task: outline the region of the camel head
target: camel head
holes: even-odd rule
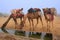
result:
[[[52,14],[56,16],[57,14],[56,8],[50,8]]]
[[[48,9],[49,8],[44,8],[42,9],[44,14],[47,13]]]

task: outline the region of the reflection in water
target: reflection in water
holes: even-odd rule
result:
[[[1,30],[0,28],[0,32],[4,32]]]
[[[15,30],[13,29],[6,29],[6,31],[10,34],[14,34],[15,32]],[[4,32],[1,30],[0,28],[0,32]]]
[[[9,34],[15,34],[15,31],[17,30],[11,29],[5,29],[7,30]]]
[[[6,33],[8,33],[6,29],[2,28],[1,29],[2,31]]]
[[[33,34],[36,34],[36,32],[33,32]]]
[[[12,29],[5,29],[9,32],[8,33],[12,35],[15,34],[16,30]],[[32,35],[33,34],[31,33],[36,34],[36,32],[31,32],[25,31],[25,33],[24,33],[27,38],[28,36],[29,38],[30,34]],[[45,32],[42,32],[41,37],[41,39],[45,39],[44,38],[46,34]],[[0,28],[0,32],[4,32],[1,30]]]
[[[29,37],[30,32],[26,31],[25,32],[25,36],[28,37]]]
[[[31,36],[33,33],[34,32],[30,32]]]
[[[45,32],[42,32],[41,37],[42,40],[44,40],[44,38],[46,34]]]

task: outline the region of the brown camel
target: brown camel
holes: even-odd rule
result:
[[[13,18],[13,19],[15,23],[15,29],[17,25],[17,20],[15,19],[20,18],[20,19],[22,23],[22,19],[24,16],[23,12],[22,14],[23,8],[19,9],[13,9],[11,12],[11,14],[7,20],[2,26],[1,28],[4,32],[8,32],[5,30],[6,25],[7,25],[11,18]]]
[[[52,23],[52,28],[53,26],[54,15],[56,15],[56,9],[54,8],[43,8],[44,15],[47,23],[47,31],[51,32],[50,31],[49,27],[50,29],[50,23]]]
[[[43,26],[43,24],[41,16],[41,10],[38,8],[31,8],[27,11],[29,12],[24,16],[23,22],[25,23],[27,17],[30,24],[30,32],[31,30],[31,25],[33,28],[34,31],[34,26],[33,19],[36,19],[37,20],[37,24],[36,25],[38,24],[38,21],[39,17],[42,24]],[[36,26],[35,25],[35,27],[36,27]]]

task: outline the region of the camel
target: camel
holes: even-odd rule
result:
[[[8,33],[5,29],[6,25],[7,25],[11,18],[13,18],[13,19],[15,23],[15,30],[17,26],[17,24],[18,24],[16,19],[19,18],[20,18],[20,19],[22,23],[22,17],[23,19],[24,15],[22,11],[23,11],[23,8],[19,9],[15,9],[11,10],[11,14],[7,20],[2,26],[1,28],[2,30],[3,31],[7,33]]]
[[[36,19],[37,20],[37,24],[36,25],[38,24],[38,19],[40,19],[41,23],[43,26],[42,17],[41,17],[41,10],[39,8],[30,8],[27,13],[26,15],[24,15],[24,18],[23,21],[25,24],[26,18],[28,18],[28,20],[30,24],[30,31],[31,31],[31,29],[33,27],[33,31],[34,31],[34,23],[33,23],[33,19]],[[31,27],[31,26],[33,26]],[[36,27],[36,26],[35,27]]]
[[[52,28],[53,26],[54,15],[55,16],[56,16],[56,12],[57,13],[55,8],[43,8],[43,12],[45,17],[45,19],[47,23],[47,31],[51,32],[50,31],[49,27],[50,29],[50,25],[48,24],[52,23]]]

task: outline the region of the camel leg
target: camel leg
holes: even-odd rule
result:
[[[49,21],[49,25],[48,28],[50,33],[51,31],[51,22],[52,24],[52,28],[53,26],[53,21]]]
[[[38,19],[37,17],[37,22],[36,27],[38,23]]]
[[[43,22],[41,17],[40,15],[40,20],[42,24],[43,27]]]
[[[7,20],[2,26],[1,28],[3,32],[8,33],[5,29],[6,26],[11,18],[11,15]]]
[[[34,26],[36,27],[38,23],[38,18],[35,20],[37,20],[37,24]]]
[[[47,20],[47,31],[49,31],[49,24]]]
[[[50,26],[51,30],[52,32],[53,26],[53,21],[51,21],[51,28]]]
[[[21,17],[20,20],[21,21],[20,24],[20,28],[21,30],[24,26],[22,19]]]
[[[38,23],[38,17],[37,19],[37,25]]]
[[[42,18],[43,17],[39,16],[42,26],[42,31],[44,31],[43,24]]]
[[[13,18],[13,19],[15,23],[15,30],[17,25],[18,24],[16,18]]]
[[[47,33],[49,29],[48,28],[48,21],[46,21],[47,25]]]
[[[31,19],[32,23],[33,30],[34,32],[34,26],[33,19]]]
[[[50,25],[51,21],[49,21],[49,26],[48,27],[50,33]]]
[[[28,20],[30,24],[30,32],[31,30],[31,23],[29,17]]]
[[[53,21],[51,21],[52,23],[52,29],[53,27]]]
[[[22,22],[22,18],[20,18],[21,23]]]

